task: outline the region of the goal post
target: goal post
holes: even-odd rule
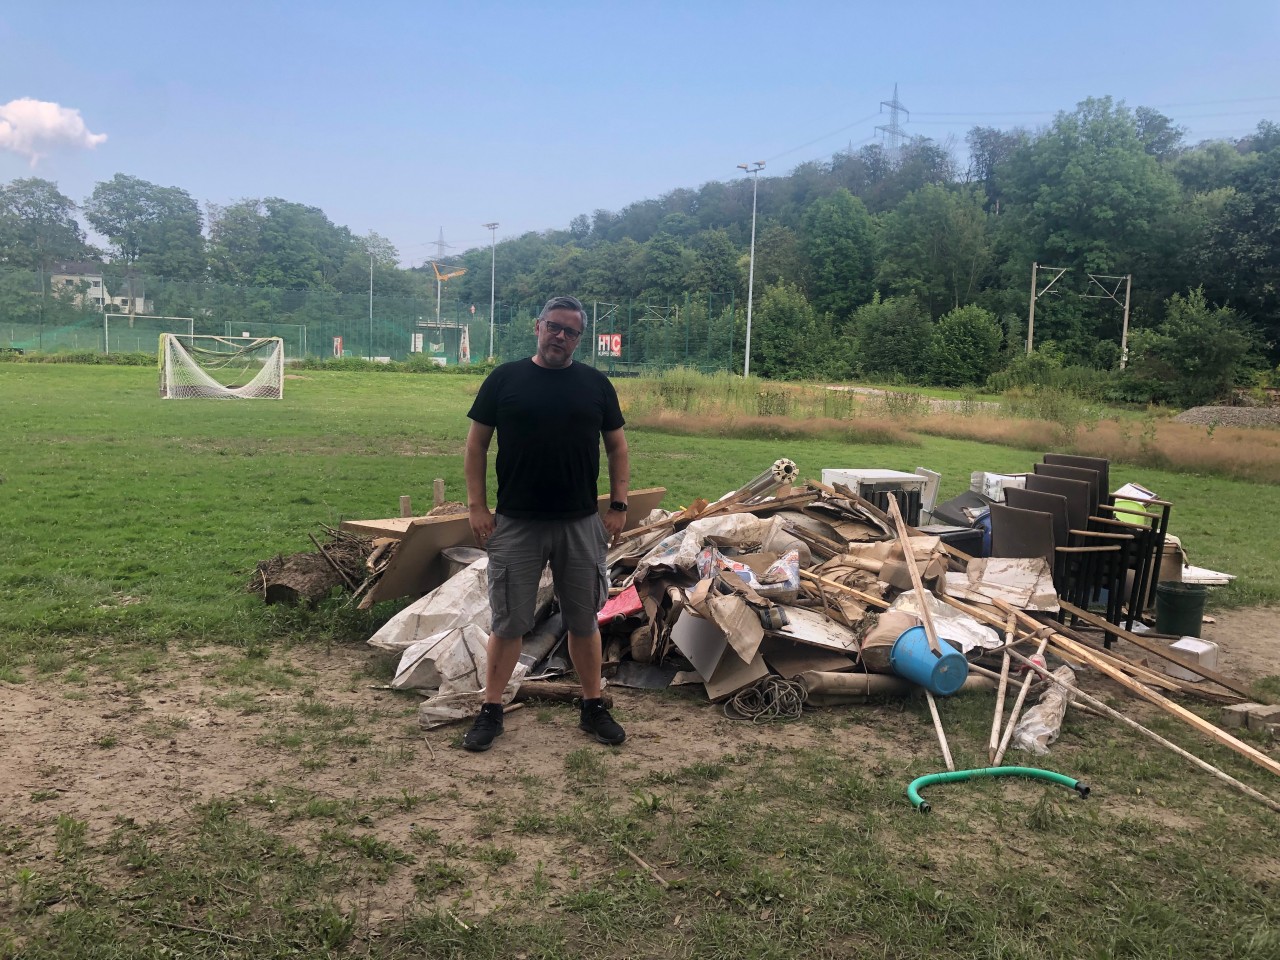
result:
[[[281,337],[254,338],[164,333],[160,337],[159,354],[160,396],[165,399],[200,398],[225,399],[281,399],[283,395],[284,363],[284,346]]]
[[[103,332],[104,354],[127,352],[148,352],[157,334],[169,332],[193,335],[195,322],[193,317],[161,316],[121,313],[104,313]]]

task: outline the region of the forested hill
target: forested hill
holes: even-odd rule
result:
[[[927,137],[909,140],[895,156],[878,144],[801,165],[783,176],[768,168],[759,178],[754,290],[758,343],[753,349],[753,371],[773,377],[890,375],[941,382],[977,382],[1023,348],[1033,261],[1066,271],[1036,306],[1035,341],[1047,362],[1111,369],[1118,363],[1126,276],[1132,278],[1131,348],[1148,359],[1148,377],[1197,353],[1219,386],[1275,366],[1280,338],[1280,126],[1265,121],[1244,140],[1186,144],[1181,130],[1159,111],[1090,99],[1035,132],[975,127],[965,136],[967,160]],[[363,237],[331,222],[321,210],[273,197],[201,209],[184,189],[158,186],[121,174],[99,185],[80,207],[43,179],[16,180],[0,188],[0,265],[33,269],[54,260],[92,257],[77,215],[110,241],[105,260],[143,274],[255,286],[357,293],[368,289],[370,253],[380,294],[435,297],[430,269],[400,269],[396,249],[375,234]],[[521,306],[570,291],[585,300],[712,304],[709,313],[732,303],[739,327],[746,294],[753,182],[745,176],[573,217],[567,227],[503,240],[496,245],[497,300]],[[450,282],[449,295],[488,308],[491,252],[487,246],[461,255],[469,273]],[[957,342],[980,362],[945,369]],[[1042,290],[1057,271],[1040,274]]]

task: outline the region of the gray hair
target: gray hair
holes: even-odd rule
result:
[[[587,318],[584,306],[578,299],[572,296],[563,295],[553,297],[546,302],[538,316],[538,320],[544,320],[548,313],[557,310],[572,310],[578,312],[583,326],[587,325]]]

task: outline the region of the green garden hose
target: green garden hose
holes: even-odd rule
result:
[[[931,805],[920,796],[919,790],[934,783],[944,783],[962,781],[983,777],[1018,776],[1049,781],[1076,790],[1083,799],[1088,797],[1090,788],[1082,782],[1052,771],[1016,766],[1003,766],[957,771],[947,771],[918,777],[908,785],[907,794],[914,807],[921,813],[930,813]]]

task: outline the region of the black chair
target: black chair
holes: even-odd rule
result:
[[[1034,510],[1049,514],[1052,520],[1056,545],[1075,548],[1088,547],[1114,547],[1118,549],[1074,556],[1076,561],[1069,572],[1083,581],[1079,584],[1065,582],[1068,571],[1060,570],[1058,575],[1065,575],[1061,590],[1086,598],[1083,606],[1087,608],[1106,596],[1105,617],[1111,623],[1120,624],[1126,595],[1124,588],[1126,575],[1131,565],[1131,555],[1134,538],[1131,534],[1118,530],[1097,531],[1072,529],[1069,522],[1067,498],[1059,494],[1008,487],[1005,492],[1009,506],[1026,510]]]
[[[1100,475],[1097,500],[1099,504],[1109,502],[1109,472],[1110,460],[1102,458],[1063,454],[1045,453],[1041,460],[1047,464],[1095,470]]]
[[[1088,482],[1078,479],[1070,479],[1037,473],[1025,476],[1026,490],[1057,494],[1066,498],[1068,507],[1069,528],[1083,530],[1088,529],[1089,518],[1092,514],[1093,489]]]
[[[1034,474],[1081,481],[1089,484],[1090,500],[1090,515],[1095,513],[1099,504],[1106,502],[1105,492],[1102,487],[1098,470],[1044,463],[1038,463],[1033,466]]]
[[[1055,539],[1055,526],[1065,526],[1064,497],[1045,494],[1050,511],[1024,509],[1004,504],[991,505],[992,557],[1043,558],[1049,564],[1058,596],[1086,609],[1105,587],[1108,591],[1108,614],[1118,611],[1120,588],[1125,566],[1121,543],[1104,534],[1091,538],[1087,533],[1075,538],[1078,542],[1059,544]],[[1074,536],[1068,528],[1067,538]],[[1066,614],[1060,611],[1059,620]]]

